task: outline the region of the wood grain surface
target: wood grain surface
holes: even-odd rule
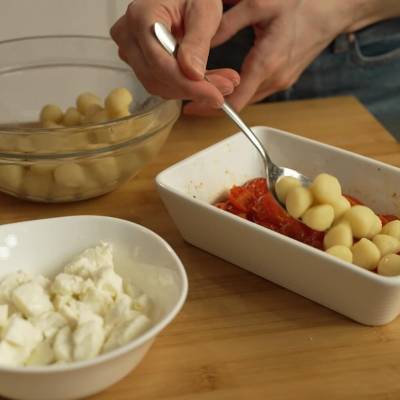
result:
[[[400,399],[400,319],[384,327],[366,327],[191,246],[183,241],[163,206],[155,189],[154,178],[157,173],[174,163],[234,133],[237,129],[226,117],[208,118],[192,118],[182,117],[175,126],[159,157],[135,178],[111,194],[92,200],[77,203],[58,205],[33,204],[0,194],[0,223],[56,216],[84,214],[107,215],[126,219],[144,225],[164,237],[173,247],[181,258],[187,270],[190,288],[188,299],[182,311],[169,327],[159,336],[151,350],[139,367],[123,380],[107,390],[90,398],[94,400],[242,400],[274,399],[290,400],[339,399]],[[350,97],[250,106],[243,113],[243,118],[251,125],[267,125],[286,130],[400,166],[400,146],[366,110],[358,101]]]

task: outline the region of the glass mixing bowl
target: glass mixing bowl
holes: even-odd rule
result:
[[[148,94],[128,66],[118,59],[116,45],[108,38],[82,36],[47,36],[18,39],[0,42],[0,191],[29,200],[47,202],[60,202],[86,199],[109,192],[132,177],[155,157],[164,143],[180,113],[180,101],[167,101]],[[44,129],[38,124],[41,108],[48,103],[57,104],[64,110],[70,106],[75,106],[76,97],[83,92],[92,92],[103,98],[113,89],[118,87],[127,87],[133,95],[130,116],[98,124],[87,123],[76,127]]]

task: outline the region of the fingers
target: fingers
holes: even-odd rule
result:
[[[187,104],[186,104],[183,109],[183,114],[193,116],[212,117],[219,116],[223,115],[222,111],[217,109],[210,108],[207,103],[201,102],[191,102]]]
[[[275,16],[274,2],[270,2],[263,0],[242,0],[229,10],[223,14],[219,28],[212,40],[212,46],[215,47],[225,42],[231,38],[241,30],[248,26],[253,25],[261,21],[265,24]]]
[[[194,13],[198,11],[199,4],[220,4],[220,0],[185,1],[181,0],[172,1],[160,0],[136,0],[128,9],[127,14],[116,22],[110,32],[112,37],[118,45],[120,57],[131,66],[146,89],[151,93],[164,98],[173,98],[188,99],[198,101],[206,101],[210,107],[219,108],[223,102],[223,95],[218,88],[227,93],[232,92],[232,86],[237,85],[240,79],[236,72],[229,70],[212,73],[221,76],[215,76],[211,79],[215,86],[203,80],[194,80],[187,77],[175,58],[167,53],[155,38],[152,29],[155,21],[159,21],[175,32],[179,31],[183,22],[184,12],[188,13],[189,17],[185,24],[190,21],[193,31],[189,30],[188,40],[184,41],[188,47],[196,46],[196,39],[200,46],[201,50],[207,59],[210,40],[216,29],[209,34],[205,41],[201,42],[198,33],[194,28],[201,29],[201,24],[194,23]],[[208,11],[208,15],[215,14],[214,20],[219,22],[218,12],[214,13]],[[190,59],[184,55],[188,53],[183,52],[185,61]],[[182,4],[186,4],[186,9],[182,8]],[[170,9],[168,7],[173,4]]]
[[[177,56],[178,62],[183,72],[189,79],[196,80],[200,80],[204,78],[209,52],[211,39],[215,34],[219,26],[222,15],[222,4],[220,0],[187,0],[184,19],[185,31],[179,47]]]

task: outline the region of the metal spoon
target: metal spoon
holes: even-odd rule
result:
[[[288,176],[293,177],[299,180],[303,186],[308,186],[311,182],[310,178],[292,169],[278,166],[273,163],[266,150],[251,128],[246,125],[240,117],[226,101],[222,104],[222,110],[230,117],[256,148],[261,156],[265,165],[268,188],[278,203],[284,206],[280,201],[277,196],[275,188],[276,183],[281,177]],[[155,36],[166,51],[173,56],[176,56],[176,51],[178,46],[176,40],[171,33],[162,23],[156,22],[153,26]],[[208,80],[205,75],[205,80]]]

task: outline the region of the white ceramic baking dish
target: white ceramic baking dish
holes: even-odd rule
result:
[[[243,134],[239,133],[196,154],[178,163],[159,174],[156,180],[161,198],[183,237],[187,242],[338,312],[354,320],[367,325],[384,325],[397,317],[400,311],[400,277],[384,277],[339,260],[323,252],[214,207],[212,203],[221,199],[234,184],[239,185],[252,178],[263,176],[263,165],[256,151]],[[264,127],[255,127],[255,132],[269,151],[272,158],[277,164],[298,170],[312,177],[323,171],[338,177],[345,193],[356,197],[378,212],[398,214],[400,202],[397,193],[400,188],[400,169],[359,155],[285,132]]]

